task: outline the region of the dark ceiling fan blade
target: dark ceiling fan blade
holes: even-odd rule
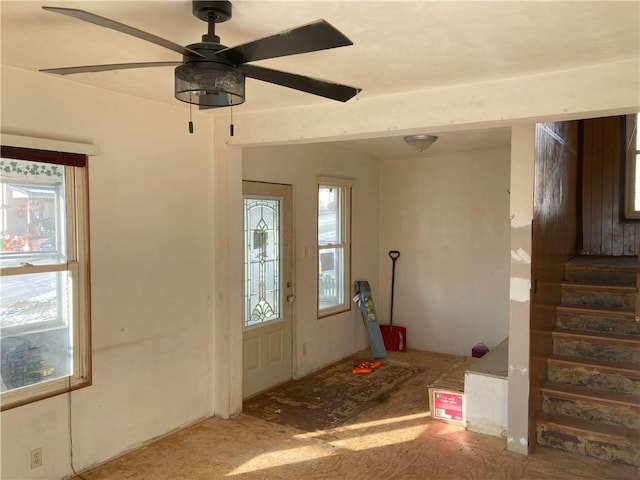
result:
[[[359,88],[343,85],[327,81],[285,72],[247,64],[238,66],[248,77],[294,89],[308,93],[339,101],[345,102],[353,97],[362,90]]]
[[[183,63],[175,61],[173,62],[153,62],[133,63],[111,64],[83,66],[43,69],[39,70],[40,72],[64,75],[82,73],[100,72],[113,70],[143,68],[153,67],[176,66],[180,65]]]
[[[325,20],[319,20],[309,24],[298,27],[267,37],[237,46],[221,50],[216,54],[235,65],[265,59],[310,52],[339,47],[353,45],[352,41]]]
[[[204,55],[160,37],[110,19],[82,10],[69,8],[42,6],[43,9],[49,11],[73,17],[97,25],[115,30],[155,44],[167,48],[183,55],[187,54],[191,55],[195,55],[199,57],[204,57]]]

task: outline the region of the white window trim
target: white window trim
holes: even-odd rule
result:
[[[0,276],[58,271],[67,271],[71,274],[73,290],[72,304],[73,364],[73,374],[41,382],[5,392],[0,395],[1,410],[5,410],[47,398],[76,389],[91,385],[91,362],[89,252],[89,237],[88,180],[87,167],[65,166],[65,180],[67,243],[67,262],[53,265],[10,267],[0,269]],[[5,145],[32,148],[34,146],[25,146],[28,141],[16,146],[9,141]],[[29,139],[29,137],[11,136],[15,138]],[[51,146],[50,140],[43,140],[47,145]],[[2,140],[8,137],[3,133]],[[87,153],[83,152],[67,152],[71,153]]]
[[[99,149],[96,145],[57,140],[23,136],[4,133],[0,133],[0,143],[5,146],[17,147],[71,153],[84,154],[90,156],[95,156],[99,154]]]
[[[351,225],[351,215],[352,187],[356,180],[344,178],[324,176],[317,176],[316,204],[316,243],[318,236],[317,227],[318,223],[317,219],[319,210],[318,199],[318,189],[322,186],[334,187],[342,190],[341,219],[340,230],[345,233],[341,243],[331,244],[321,245],[317,243],[316,254],[316,264],[318,267],[321,250],[334,248],[338,248],[342,249],[343,255],[343,276],[342,280],[343,300],[341,304],[321,309],[320,304],[318,280],[319,278],[319,269],[316,270],[316,297],[318,318],[324,318],[351,310]]]
[[[636,170],[638,167],[637,162],[636,137],[638,133],[638,124],[640,120],[637,115],[630,114],[625,119],[625,175],[625,196],[624,200],[625,218],[635,220],[640,219],[640,210],[634,210],[635,196],[635,186]]]

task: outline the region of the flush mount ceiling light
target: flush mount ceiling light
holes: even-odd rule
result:
[[[411,147],[417,151],[421,153],[425,150],[429,148],[438,138],[437,136],[422,134],[418,134],[414,135],[404,136],[404,141]]]

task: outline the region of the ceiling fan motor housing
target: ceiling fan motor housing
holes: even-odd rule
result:
[[[183,58],[184,64],[175,68],[175,98],[184,102],[207,107],[222,107],[242,104],[245,100],[245,75],[243,71],[226,62],[220,57],[215,55],[216,52],[227,47],[219,44],[209,43],[199,43],[187,46],[188,48],[204,55],[205,58],[185,54]]]

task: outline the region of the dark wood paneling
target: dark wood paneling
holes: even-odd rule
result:
[[[625,116],[618,116],[583,120],[582,191],[582,253],[592,255],[637,255],[640,236],[640,224],[623,220],[624,172],[623,139]]]
[[[581,163],[582,177],[582,196],[581,200],[582,212],[582,224],[583,232],[591,232],[591,216],[584,213],[591,210],[591,177],[592,173],[591,168],[586,168],[585,165],[591,166],[593,152],[591,146],[593,135],[593,122],[582,123],[582,138],[583,148],[581,153],[583,160]],[[590,238],[588,242],[587,235],[583,235],[582,241],[583,249],[586,242],[590,246]]]
[[[592,165],[590,166],[591,174],[591,199],[589,203],[591,204],[591,219],[590,245],[599,251],[602,249],[602,204],[601,200],[602,196],[602,176],[603,172],[602,155],[603,126],[600,120],[594,121],[593,136],[591,144],[592,152]]]
[[[546,377],[546,366],[545,359],[551,352],[552,346],[550,333],[556,321],[556,308],[560,303],[560,286],[564,276],[564,263],[578,252],[578,183],[578,142],[579,124],[575,122],[561,122],[538,125],[536,131],[535,160],[534,213],[532,237],[532,280],[535,287],[532,292],[531,305],[530,366],[530,446],[535,447],[536,431],[535,425],[541,408],[540,388]],[[602,178],[598,175],[588,186],[601,192]]]
[[[615,168],[607,168],[604,161],[601,165],[602,182],[601,195],[601,247],[602,251],[613,251],[613,236],[614,216],[618,215],[617,201],[614,202],[614,195],[617,191],[616,186],[618,182],[614,182],[614,178]],[[615,131],[611,122],[605,122],[602,126],[602,137],[603,135],[602,148],[603,151],[610,151],[613,147]]]

